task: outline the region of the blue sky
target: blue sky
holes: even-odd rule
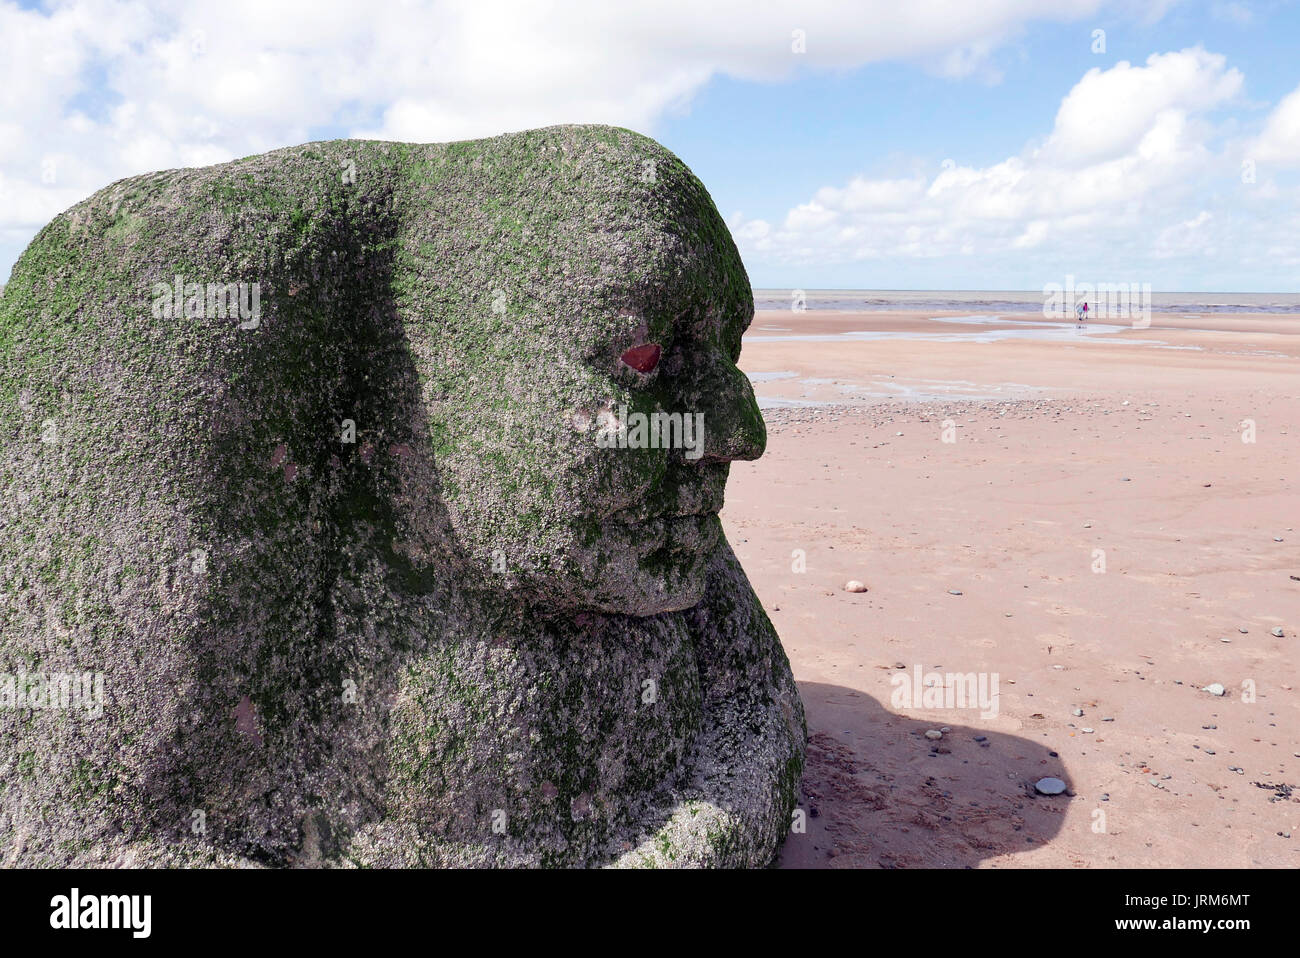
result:
[[[275,4],[83,0],[46,4],[0,2],[0,274],[50,217],[117,178],[151,170],[209,163],[321,137],[364,136],[431,141],[484,135],[558,122],[609,122],[648,132],[679,154],[702,178],[732,228],[756,287],[1038,288],[1071,275],[1090,282],[1149,281],[1156,289],[1295,291],[1300,267],[1300,14],[1294,2],[1043,0],[915,0],[902,10],[894,2],[748,4],[537,2],[375,3],[361,19],[354,4],[324,0]],[[795,31],[803,31],[804,52],[793,50]]]

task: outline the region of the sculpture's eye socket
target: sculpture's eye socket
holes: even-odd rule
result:
[[[648,373],[654,370],[660,361],[661,349],[659,345],[651,343],[630,349],[624,352],[620,358],[623,363],[641,373]]]

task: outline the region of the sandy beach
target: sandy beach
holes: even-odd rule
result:
[[[741,366],[750,375],[768,422],[768,450],[760,461],[734,464],[723,517],[729,537],[786,646],[807,707],[810,746],[802,800],[808,829],[790,835],[779,860],[784,867],[1295,867],[1300,864],[1300,578],[1300,494],[1300,317],[1272,314],[1153,315],[1151,325],[1050,323],[1030,316],[760,310],[745,338]],[[983,677],[993,707],[927,708],[897,698],[931,673]],[[1048,775],[1065,781],[1064,795],[1037,795],[1033,783]],[[844,591],[855,578],[867,592]]]

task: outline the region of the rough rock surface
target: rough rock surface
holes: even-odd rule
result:
[[[103,673],[103,708],[0,707],[0,863],[23,865],[766,865],[788,830],[806,743],[802,707],[778,637],[722,535],[718,516],[730,460],[760,455],[766,434],[747,380],[734,366],[753,302],[740,257],[706,190],[675,156],[628,130],[580,125],[435,146],[355,141],[313,143],[207,168],[161,172],[120,181],[54,219],[22,255],[0,302],[0,674]],[[603,448],[595,437],[621,415],[658,410],[704,413],[703,449]],[[627,350],[655,343],[663,358],[645,373],[619,360]]]

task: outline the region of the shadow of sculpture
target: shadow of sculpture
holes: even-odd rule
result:
[[[962,721],[980,713],[956,711],[941,721],[917,719],[891,712],[866,693],[834,685],[804,682],[799,685],[807,710],[810,735],[799,808],[806,814],[807,832],[790,834],[777,860],[782,867],[969,868],[986,860],[1038,848],[1059,833],[1072,793],[1046,797],[1034,791],[1033,783],[1049,775],[1070,782],[1062,760],[1041,744]],[[925,731],[949,728],[938,741],[925,738]]]

